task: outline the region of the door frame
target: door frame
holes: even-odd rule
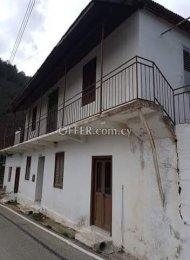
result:
[[[92,156],[92,160],[91,177],[91,197],[90,204],[91,202],[90,209],[90,224],[91,226],[94,225],[94,204],[95,186],[95,161],[98,160],[105,160],[109,159],[111,162],[111,168],[112,166],[111,175],[112,180],[111,183],[111,188],[112,202],[113,202],[113,164],[112,155],[105,155],[101,156]],[[110,235],[112,235],[112,216],[111,217],[111,222]],[[111,208],[112,214],[113,216],[113,203],[112,204],[111,202]]]

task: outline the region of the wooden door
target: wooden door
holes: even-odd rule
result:
[[[92,187],[92,200],[91,213],[92,211],[91,218],[91,224],[99,227],[110,232],[111,232],[112,222],[112,161],[111,157],[94,157],[93,160],[93,166]]]
[[[19,186],[20,174],[20,167],[17,167],[16,169],[15,176],[14,191],[14,193],[18,193]]]
[[[47,133],[52,132],[56,130],[57,130],[57,123],[58,107],[58,89],[56,90],[49,95],[48,100],[48,106],[47,123]]]

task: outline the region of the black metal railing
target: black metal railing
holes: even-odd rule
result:
[[[175,107],[175,120],[176,124],[179,124],[190,123],[190,85],[186,86],[175,89],[174,93]]]
[[[188,98],[181,97],[185,94],[189,93],[189,91],[185,92],[179,89],[174,91],[170,84],[154,62],[140,57],[136,56],[118,67],[104,76],[102,80],[98,80],[94,86],[94,84],[84,91],[79,92],[59,105],[56,109],[48,113],[40,115],[36,123],[35,131],[32,127],[32,122],[25,122],[25,128],[23,128],[19,131],[13,127],[12,131],[8,125],[10,135],[6,135],[6,130],[1,137],[0,145],[0,149],[19,143],[21,140],[20,136],[23,136],[22,140],[25,141],[54,131],[62,127],[68,126],[72,124],[105,112],[140,99],[155,103],[161,106],[164,112],[175,125],[175,119],[177,123],[189,120],[190,111],[186,105],[190,103]],[[185,111],[182,116],[181,112],[176,113],[177,109],[185,106]],[[94,102],[86,102],[92,94]],[[179,102],[181,105],[177,105],[178,99],[183,100]],[[86,100],[84,105],[84,100]]]

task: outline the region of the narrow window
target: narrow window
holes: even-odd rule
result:
[[[31,156],[28,156],[26,162],[26,167],[25,176],[25,180],[29,180],[30,179],[30,175],[31,163]]]
[[[95,101],[96,87],[96,58],[94,58],[83,67],[83,83],[82,100],[82,106],[86,105],[94,101]]]
[[[184,71],[185,85],[189,85],[190,83],[190,50],[186,49],[183,50],[184,66]]]
[[[54,186],[55,188],[59,188],[62,189],[63,187],[63,178],[64,172],[63,174],[64,170],[64,152],[60,152],[62,153],[56,153],[55,158],[55,163],[54,180]]]
[[[8,182],[12,181],[11,180],[12,171],[12,167],[9,167],[8,174]]]
[[[34,107],[32,113],[32,130],[31,128],[32,131],[36,130],[36,121],[37,111],[37,107]]]

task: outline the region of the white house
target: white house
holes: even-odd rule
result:
[[[15,194],[19,203],[29,206],[37,206],[47,215],[80,231],[79,236],[81,240],[93,233],[101,233],[106,238],[141,259],[162,260],[189,259],[190,251],[190,171],[190,89],[188,85],[190,81],[190,22],[185,21],[166,33],[163,33],[184,19],[150,0],[127,1],[107,0],[93,0],[84,10],[55,47],[21,94],[15,101],[12,108],[16,115],[19,111],[25,111],[25,122],[15,121],[14,127],[7,126],[1,145],[0,154],[6,154],[6,162],[4,183],[7,193]]]

